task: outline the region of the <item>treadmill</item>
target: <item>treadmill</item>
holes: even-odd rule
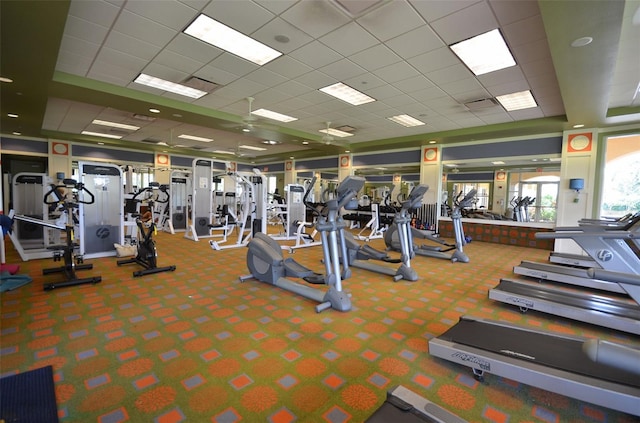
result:
[[[387,397],[385,401],[366,421],[366,423],[419,423],[423,422],[442,423],[467,423],[467,421],[426,399],[401,385],[387,391]]]
[[[506,323],[465,316],[443,334],[429,341],[429,351],[431,355],[466,366],[471,367],[476,378],[481,380],[487,372],[529,385],[611,409],[640,416],[640,350],[617,344],[600,341],[595,343],[603,348],[593,350],[593,341],[586,338],[568,336]]]
[[[570,289],[549,284],[532,283],[527,281],[515,280],[503,278],[497,286],[489,290],[490,299],[519,307],[523,313],[530,309],[625,332],[640,335],[640,305],[631,299],[623,296],[587,290]]]

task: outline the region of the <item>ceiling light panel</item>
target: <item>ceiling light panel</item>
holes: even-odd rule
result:
[[[210,142],[214,141],[213,139],[209,138],[202,137],[189,135],[187,134],[182,134],[178,136],[178,138],[191,140],[195,141],[206,142]]]
[[[142,73],[133,81],[136,83],[147,86],[170,92],[192,98],[198,99],[207,94],[207,92],[189,87],[169,81],[165,80]]]
[[[214,46],[250,61],[260,66],[269,62],[282,55],[282,53],[251,38],[207,16],[201,13],[183,32]]]
[[[110,134],[96,132],[88,131],[82,131],[81,134],[86,135],[101,137],[115,139],[120,139],[123,137],[122,136]]]
[[[418,126],[425,125],[425,123],[408,115],[404,114],[406,115],[398,115],[386,118],[396,123],[406,127],[413,127]]]
[[[329,128],[327,129],[322,129],[318,131],[320,132],[329,135],[340,137],[346,137],[353,136],[354,134],[342,131],[333,128]]]
[[[530,91],[529,90],[498,96],[495,97],[502,105],[507,111],[512,111],[524,109],[537,107],[537,104]]]
[[[267,149],[262,147],[258,147],[249,145],[239,145],[238,148],[250,150],[257,151],[266,151]]]
[[[128,130],[132,131],[136,131],[140,129],[140,127],[133,125],[124,124],[113,122],[96,119],[92,120],[92,124],[110,127]]]
[[[451,50],[458,56],[473,73],[477,76],[517,65],[499,30],[495,29],[488,32],[450,46]]]
[[[337,83],[332,85],[319,89],[319,91],[323,92],[346,102],[353,105],[359,105],[368,103],[376,101],[375,99],[343,83]]]
[[[297,118],[282,114],[272,111],[265,109],[259,109],[252,112],[252,114],[278,121],[285,122],[290,122],[298,120]]]

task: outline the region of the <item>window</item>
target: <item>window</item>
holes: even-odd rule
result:
[[[514,210],[514,203],[519,199],[523,199],[528,197],[529,201],[523,210],[522,221],[539,222],[555,222],[557,211],[557,200],[559,188],[559,170],[551,169],[540,169],[536,171],[510,172],[510,190],[509,194],[510,206]]]
[[[629,213],[634,213],[640,211],[640,135],[634,135],[608,138],[606,146],[604,173],[602,187],[602,196],[600,208],[600,217],[619,217]]]

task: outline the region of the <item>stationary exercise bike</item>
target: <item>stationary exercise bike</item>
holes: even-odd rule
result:
[[[77,182],[73,179],[64,179],[62,185],[58,185],[52,186],[48,192],[44,194],[44,203],[50,205],[63,206],[66,217],[66,223],[64,228],[65,234],[65,244],[52,246],[47,248],[54,250],[53,261],[58,261],[62,260],[65,263],[61,267],[43,269],[43,275],[54,273],[63,273],[66,280],[62,282],[45,284],[44,291],[52,290],[56,288],[86,284],[95,284],[101,281],[101,276],[96,276],[85,278],[78,278],[76,275],[76,270],[83,270],[92,269],[93,264],[84,264],[82,256],[75,253],[79,245],[75,243],[74,234],[74,209],[78,208],[79,204],[92,204],[95,200],[94,196],[81,182]],[[67,195],[60,195],[60,189],[70,189],[72,193],[72,199],[67,199]],[[50,202],[49,198],[53,193],[55,200]],[[54,225],[43,224],[45,225],[59,229],[61,228]],[[86,200],[84,194],[88,195],[90,199]]]
[[[175,270],[176,266],[174,265],[162,267],[157,267],[157,250],[153,236],[157,228],[155,223],[153,217],[146,222],[142,220],[142,216],[138,213],[131,214],[135,219],[138,231],[137,253],[136,257],[117,261],[118,266],[127,264],[136,263],[145,269],[132,272],[134,277],[138,277],[146,275]],[[153,191],[153,185],[141,190],[132,197],[130,201],[134,202],[140,202],[137,197],[146,192]]]

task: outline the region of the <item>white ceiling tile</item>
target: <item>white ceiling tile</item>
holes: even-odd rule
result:
[[[281,14],[283,12],[296,3],[299,0],[253,0],[257,3],[268,10],[277,15]]]
[[[519,110],[509,112],[513,119],[514,120],[520,120],[535,119],[544,117],[544,115],[540,109],[536,107],[532,108]]]
[[[70,2],[69,9],[69,14],[104,27],[110,28],[118,15],[120,7],[101,0],[88,1],[78,0],[74,0]]]
[[[315,90],[304,94],[298,96],[298,97],[310,103],[315,105],[330,102],[331,97],[319,91]]]
[[[118,31],[156,46],[163,47],[175,36],[175,32],[169,28],[125,10],[123,10],[118,19],[113,26],[113,30]]]
[[[501,25],[507,25],[527,18],[535,15],[539,15],[540,13],[537,0],[521,0],[517,1],[503,0],[489,0],[489,4]]]
[[[401,61],[401,58],[390,49],[381,43],[355,54],[349,58],[351,60],[359,65],[363,68],[369,71],[375,71],[375,70]]]
[[[280,75],[262,67],[257,69],[245,76],[245,79],[255,82],[259,83],[267,87],[272,87],[283,83],[287,81],[287,79]]]
[[[539,40],[529,43],[520,45],[512,52],[516,61],[516,63],[521,65],[531,61],[543,59],[547,60],[551,62],[551,58],[547,38]]]
[[[532,42],[546,39],[546,34],[544,30],[544,26],[540,14],[527,19],[508,25],[502,27],[503,33],[511,49],[512,48],[523,44],[527,44]]]
[[[298,117],[297,112],[302,109],[311,105],[311,103],[299,97],[295,96],[280,102],[276,104],[275,111],[289,115],[293,117]]]
[[[205,80],[213,82],[219,85],[225,85],[230,83],[234,81],[240,77],[224,70],[208,65],[207,65],[197,71],[194,75],[195,76]]]
[[[381,79],[370,73],[366,73],[368,74],[359,75],[355,77],[344,80],[343,82],[348,85],[359,90],[363,91],[385,85],[388,83]]]
[[[221,69],[238,76],[243,76],[259,68],[259,66],[255,64],[230,53],[224,53],[209,63],[209,65]]]
[[[100,48],[100,44],[93,43],[86,40],[68,36],[64,35],[62,40],[61,47],[61,52],[66,52],[73,53],[75,57],[79,56],[84,57],[88,59],[93,59],[98,52]]]
[[[297,77],[313,70],[313,68],[304,64],[297,60],[285,55],[278,58],[264,65],[265,68],[277,73],[287,78],[293,79]]]
[[[433,82],[437,85],[444,84],[472,77],[472,73],[462,64],[458,64],[446,68],[427,73],[426,76]]]
[[[99,69],[100,63],[108,63],[121,68],[128,69],[137,74],[144,68],[147,63],[147,61],[138,57],[134,56],[115,50],[108,48],[102,48],[96,57],[96,64],[93,66]]]
[[[389,83],[393,83],[420,75],[420,74],[416,69],[405,62],[399,62],[376,70],[372,73]]]
[[[327,2],[321,1],[300,1],[281,14],[281,17],[293,25],[315,38],[320,37],[349,22],[349,19]]]
[[[420,90],[410,93],[411,97],[415,98],[417,101],[424,102],[428,102],[438,98],[447,97],[448,95],[440,88],[436,86],[426,89]]]
[[[182,81],[189,76],[189,74],[176,69],[167,67],[158,63],[151,62],[141,71],[146,74],[171,81],[176,83]],[[137,87],[143,87],[145,86],[137,83],[133,85],[136,89],[140,89]],[[156,93],[157,91],[151,91]]]
[[[236,99],[230,100],[225,97],[217,96],[215,91],[214,92],[195,101],[194,100],[194,104],[203,107],[207,107],[215,109],[220,110],[227,106]]]
[[[177,0],[183,3],[196,10],[201,10],[211,1],[209,0]],[[119,0],[117,1],[121,1],[123,0]]]
[[[241,94],[242,98],[249,97],[249,96],[256,97],[258,93],[262,92],[267,88],[263,85],[246,79],[242,79],[231,83],[225,86]]]
[[[554,72],[553,65],[551,61],[545,58],[539,60],[531,61],[521,64],[520,67],[527,78],[535,77],[540,76],[547,75],[551,72]]]
[[[357,22],[377,38],[382,41],[386,41],[420,26],[426,22],[423,19],[409,4],[404,1],[392,1],[372,11],[357,19]]]
[[[505,83],[517,81],[526,82],[524,74],[519,66],[514,66],[507,68],[503,69],[478,76],[478,80],[486,87],[490,87],[498,85]]]
[[[414,91],[419,90],[426,89],[435,85],[427,78],[421,75],[416,76],[412,77],[396,82],[394,86],[399,89],[406,93],[410,93]]]
[[[457,99],[464,98],[467,100],[472,99],[479,99],[489,97],[487,90],[474,78],[468,78],[440,85],[441,89],[452,97]],[[463,97],[466,93],[467,97]]]
[[[69,15],[65,26],[64,35],[82,39],[89,42],[100,44],[103,42],[108,32],[108,27],[103,26],[71,15]]]
[[[406,106],[410,105],[415,104],[415,100],[412,98],[403,94],[393,97],[387,98],[383,101],[390,106],[402,109]]]
[[[495,85],[487,88],[490,94],[494,97],[507,94],[529,90],[530,88],[526,80],[516,80],[518,81],[505,82],[501,84]]]
[[[457,64],[461,63],[459,59],[454,55],[448,47],[442,47],[444,48],[437,49],[412,58],[407,60],[410,64],[423,74],[427,74],[430,72]]]
[[[204,63],[196,61],[171,51],[165,49],[154,58],[153,62],[169,67],[171,67],[191,75],[204,66]]]
[[[259,5],[251,1],[223,0],[217,0],[210,3],[201,11],[206,15],[242,33],[249,35],[261,27],[274,18],[274,14]]]
[[[223,50],[209,44],[196,39],[186,34],[181,33],[174,37],[166,47],[167,50],[177,53],[203,63],[209,63],[210,61],[223,54]]]
[[[289,53],[289,56],[314,68],[318,68],[342,59],[342,56],[330,48],[316,40]]]
[[[93,61],[93,59],[86,56],[80,56],[68,51],[61,51],[58,56],[58,59],[56,65],[56,70],[59,71],[75,75],[86,76]]]
[[[427,22],[431,22],[456,12],[483,0],[457,0],[453,1],[449,0],[409,0],[409,2],[421,15]]]
[[[111,31],[104,43],[105,47],[115,50],[147,60],[150,60],[156,56],[161,50],[160,46],[153,45],[117,31]]]
[[[155,1],[151,7],[147,1],[128,1],[125,5],[125,9],[143,17],[154,21],[160,24],[178,31],[182,31],[198,14],[196,10],[182,3],[174,1]]]
[[[340,81],[360,75],[366,72],[364,69],[353,62],[347,59],[343,59],[333,63],[320,68],[318,69],[322,72],[336,79],[336,81]]]
[[[298,77],[294,80],[301,84],[309,87],[313,90],[317,90],[328,85],[335,83],[335,78],[330,77],[330,76],[318,71],[312,71]]]
[[[293,97],[305,94],[313,90],[309,86],[299,83],[295,81],[287,81],[274,87],[276,89],[284,92]]]
[[[382,100],[404,94],[399,90],[390,85],[385,85],[383,86],[374,88],[370,90],[367,90],[367,94],[376,99],[377,100]]]
[[[432,22],[431,26],[447,45],[455,43],[492,30],[499,26],[490,7],[484,2],[480,2],[447,16]]]
[[[87,77],[98,80],[121,86],[125,86],[138,75],[139,71],[128,67],[121,66],[128,64],[121,61],[118,65],[110,61],[96,60],[91,67],[87,75]]]
[[[286,100],[292,97],[292,95],[280,90],[273,88],[262,91],[256,97],[256,102],[253,104],[263,104],[259,107],[267,107],[268,104],[278,103]]]
[[[275,18],[250,35],[255,39],[283,53],[287,54],[300,47],[310,43],[313,39],[305,33],[281,18]],[[283,43],[276,40],[276,36],[286,36],[290,41]]]
[[[436,49],[444,46],[442,41],[428,25],[423,25],[413,30],[387,41],[386,45],[402,58],[407,59]]]
[[[379,43],[377,39],[355,22],[351,22],[337,29],[318,39],[323,43],[344,56],[348,56],[352,54],[366,49]]]

